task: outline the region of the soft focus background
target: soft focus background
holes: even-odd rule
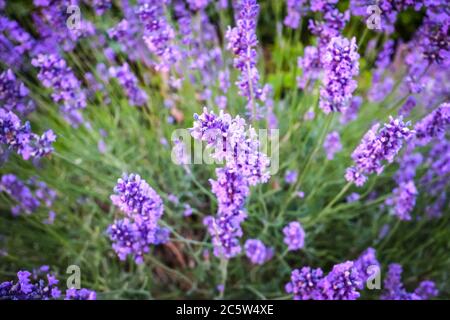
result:
[[[235,26],[231,1],[226,9],[217,9],[218,1],[211,1],[205,9],[189,11],[194,25],[214,35],[214,39],[202,38],[205,52],[217,47],[219,59],[207,58],[203,67],[191,68],[192,62],[199,62],[200,56],[188,56],[177,72],[185,77],[178,87],[168,86],[170,79],[146,62],[151,56],[140,37],[136,35],[135,46],[113,40],[107,33],[124,17],[124,3],[114,0],[112,7],[99,14],[88,3],[80,3],[82,20],[93,22],[94,32],[76,39],[71,47],[64,51],[65,36],[56,41],[65,60],[81,83],[87,95],[87,107],[82,111],[83,123],[76,129],[64,120],[50,94],[37,78],[38,68],[32,66],[29,54],[17,55],[13,65],[2,54],[1,70],[12,68],[16,75],[29,89],[29,97],[36,103],[36,110],[27,115],[33,131],[40,134],[50,128],[57,136],[53,152],[39,161],[25,160],[14,152],[4,151],[0,175],[12,173],[24,181],[34,177],[56,191],[57,197],[50,209],[56,213],[53,223],[44,223],[50,212],[44,205],[31,214],[11,215],[11,209],[17,202],[5,192],[0,192],[0,282],[14,279],[17,271],[49,265],[64,284],[68,265],[80,265],[82,286],[96,291],[99,299],[142,299],[213,298],[217,297],[259,299],[272,298],[291,299],[284,289],[293,269],[305,266],[319,267],[328,272],[334,264],[355,259],[369,247],[375,247],[383,278],[390,263],[400,263],[404,268],[403,279],[406,288],[411,291],[425,278],[434,281],[439,291],[438,298],[450,298],[450,224],[448,175],[439,177],[445,183],[438,196],[429,192],[430,185],[420,182],[430,165],[426,163],[417,170],[416,185],[418,193],[410,222],[399,220],[385,202],[397,185],[393,177],[400,165],[396,162],[388,165],[380,176],[372,175],[363,187],[348,186],[344,176],[346,168],[352,165],[351,154],[373,122],[387,123],[389,114],[396,117],[408,94],[400,84],[408,72],[401,49],[406,49],[424,19],[425,11],[410,8],[399,13],[392,33],[368,30],[363,18],[353,15],[340,33],[347,38],[355,36],[360,56],[360,70],[354,95],[361,96],[363,101],[356,119],[343,125],[340,113],[325,115],[318,105],[320,81],[301,91],[295,78],[303,73],[296,63],[307,45],[316,45],[317,39],[308,29],[308,19],[321,19],[320,12],[307,12],[295,31],[283,24],[287,10],[285,1],[261,1],[257,32],[259,81],[273,86],[273,109],[280,131],[280,169],[267,183],[253,187],[246,206],[248,217],[243,224],[244,239],[257,238],[275,249],[274,257],[262,265],[252,265],[244,254],[229,260],[225,274],[221,261],[212,254],[211,239],[202,223],[203,216],[216,214],[217,205],[208,180],[214,177],[214,165],[190,165],[188,171],[171,161],[171,133],[178,128],[192,128],[194,113],[201,113],[203,106],[218,111],[217,96],[227,96],[226,111],[234,116],[246,114],[246,100],[238,94],[235,82],[239,73],[232,65],[232,53],[226,49],[225,33],[228,25]],[[132,259],[120,261],[112,249],[105,230],[120,213],[109,198],[118,179],[124,172],[137,173],[163,198],[164,206],[163,225],[171,230],[170,242],[152,247],[143,265],[136,265]],[[379,102],[369,99],[377,56],[387,38],[395,40],[396,53],[389,71],[396,85]],[[23,29],[36,38],[42,37],[42,29],[36,27],[36,6],[30,1],[7,1],[1,16],[18,22]],[[108,68],[128,63],[148,98],[142,106],[132,106],[119,82],[108,74]],[[305,231],[305,246],[299,251],[287,252],[282,230],[290,221],[300,221]],[[339,131],[342,148],[330,161],[322,145],[326,132]],[[419,99],[418,105],[404,118],[414,124],[438,105]],[[218,70],[229,70],[231,86],[225,94],[221,91],[217,78]],[[429,218],[425,211],[443,194],[444,201],[439,218]],[[181,46],[184,39],[171,6],[166,13],[176,33],[176,41]],[[362,291],[363,298],[379,299],[381,290]],[[290,184],[285,181],[286,172],[298,171],[297,183]],[[442,85],[447,91],[435,101],[448,101],[448,77]],[[342,12],[349,7],[348,1],[339,1],[338,7]],[[347,197],[355,192],[359,194],[359,200],[348,202]],[[188,204],[193,210],[192,216],[183,215]],[[216,287],[225,281],[227,290],[223,293]],[[202,82],[206,68],[212,78]],[[268,126],[263,118],[256,126],[262,128]]]

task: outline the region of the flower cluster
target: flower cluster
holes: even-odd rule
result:
[[[288,246],[288,250],[291,251],[299,250],[299,249],[303,248],[304,244],[305,237],[305,233],[300,223],[295,221],[294,222],[290,222],[287,226],[283,228],[284,239],[284,243]]]
[[[291,185],[295,183],[297,180],[298,176],[298,172],[295,170],[290,170],[286,171],[284,179],[286,183]]]
[[[192,137],[198,140],[206,141],[209,148],[213,149],[211,157],[219,163],[224,163],[231,170],[239,173],[253,186],[257,184],[267,182],[270,177],[268,170],[269,160],[265,154],[260,151],[260,144],[255,130],[250,126],[247,127],[245,119],[237,115],[234,119],[228,114],[221,111],[218,116],[204,108],[202,115],[194,114],[194,124],[191,133]]]
[[[57,103],[62,103],[60,110],[63,116],[72,126],[77,127],[84,121],[80,111],[86,107],[86,99],[85,94],[78,79],[76,78],[71,69],[66,63],[66,61],[55,54],[41,54],[32,60],[32,64],[39,69],[38,78],[45,88],[52,88],[53,92],[51,95],[54,102]]]
[[[304,53],[303,57],[299,57],[297,63],[298,67],[302,69],[302,75],[297,77],[297,84],[299,88],[303,89],[307,88],[312,87],[317,79],[319,79],[322,70],[321,65],[319,51],[316,47],[312,46],[308,46],[304,48]]]
[[[288,27],[292,29],[296,29],[298,28],[301,21],[301,17],[307,12],[307,1],[303,0],[288,0],[286,1],[287,7],[287,15],[284,20],[284,24]]]
[[[374,173],[380,174],[384,170],[383,161],[387,161],[388,163],[392,163],[395,157],[403,145],[403,141],[408,139],[412,136],[414,132],[408,128],[409,123],[404,123],[401,117],[397,119],[390,117],[390,122],[384,125],[384,127],[378,131],[380,125],[376,124],[365,134],[360,144],[352,154],[352,158],[355,163],[355,166],[348,168],[344,177],[349,181],[354,182],[357,186],[361,186],[367,181],[367,175]]]
[[[16,152],[25,160],[32,158],[37,159],[41,158],[50,154],[53,150],[52,144],[56,139],[56,137],[52,130],[48,130],[40,136],[32,132],[29,122],[22,123],[20,119],[12,111],[8,111],[0,107],[0,147],[4,144],[7,148]]]
[[[394,189],[392,196],[387,199],[385,203],[389,206],[393,206],[393,214],[401,220],[411,220],[411,216],[410,214],[414,207],[416,202],[416,197],[418,192],[413,181],[411,180],[409,181],[400,183],[397,188]]]
[[[323,272],[320,268],[314,269],[307,267],[303,267],[300,269],[294,269],[291,274],[291,278],[290,282],[286,284],[285,289],[286,292],[293,295],[294,300],[307,300],[316,299],[317,295],[317,289],[319,285],[323,279]]]
[[[150,52],[154,54],[158,60],[154,65],[155,69],[162,72],[168,72],[172,66],[180,60],[181,56],[179,49],[174,45],[173,41],[175,37],[175,31],[168,22],[165,16],[165,9],[166,1],[152,1],[150,2],[145,2],[138,7],[138,16],[145,29],[143,38]]]
[[[66,300],[96,300],[96,293],[95,291],[83,288],[79,289],[71,288],[66,291],[65,301]]]
[[[296,269],[291,272],[291,280],[285,287],[286,292],[294,294],[294,299],[299,300],[353,300],[357,299],[360,295],[359,291],[362,287],[362,281],[357,269],[352,261],[348,261],[334,266],[332,270],[325,276],[320,268],[314,269],[308,267],[304,267],[300,270]]]
[[[19,271],[17,274],[17,281],[7,281],[0,284],[0,300],[51,300],[61,298],[61,291],[58,287],[59,280],[51,273],[46,273],[44,278],[42,274],[49,270],[48,266],[43,266],[38,270],[33,270],[32,273],[28,271]],[[96,300],[96,292],[84,288],[80,289],[71,288],[66,291],[66,300]]]
[[[99,15],[103,15],[105,12],[106,11],[110,9],[112,5],[112,0],[91,0],[93,8],[94,8],[96,14]]]
[[[11,300],[46,300],[58,298],[60,297],[61,293],[57,286],[58,282],[59,282],[53,274],[46,274],[46,279],[32,279],[32,274],[27,271],[19,271],[17,274],[17,282],[10,281],[4,282],[0,284],[0,299]],[[33,283],[32,280],[36,280]]]
[[[21,81],[17,80],[14,74],[10,68],[0,74],[0,100],[4,109],[8,110],[20,115],[26,115],[35,109],[34,101],[28,98],[29,90]]]
[[[26,182],[21,180],[13,174],[6,174],[1,177],[0,184],[0,191],[6,192],[18,204],[11,209],[12,214],[15,216],[22,214],[30,214],[42,207],[51,208],[57,196],[55,191],[47,186],[47,184],[34,178],[30,179]]]
[[[46,0],[42,1],[34,1],[37,9],[32,15],[33,21],[40,38],[39,45],[42,47],[38,49],[40,53],[57,53],[60,47],[65,51],[72,51],[75,47],[79,39],[93,35],[95,32],[95,28],[92,23],[85,19],[81,19],[74,21],[66,16],[67,8],[72,5],[76,5],[78,1],[68,0]]]
[[[234,67],[238,69],[241,73],[239,80],[237,84],[240,94],[248,99],[249,103],[256,103],[252,100],[260,98],[262,91],[259,84],[259,74],[256,67],[257,59],[257,53],[255,48],[258,42],[256,35],[256,24],[259,11],[259,6],[256,0],[240,0],[238,6],[239,12],[236,23],[236,27],[228,29],[225,36],[228,41],[227,48],[233,52],[234,56]]]
[[[137,264],[143,263],[143,258],[144,254],[149,252],[149,244],[159,244],[166,236],[161,237],[161,231],[158,222],[162,215],[164,210],[162,201],[158,194],[137,174],[124,175],[118,181],[114,189],[115,194],[111,196],[111,202],[124,213],[126,217],[122,219],[115,220],[113,224],[109,226],[107,232],[113,244],[113,248],[121,260],[125,260],[128,255],[132,256]]]
[[[450,125],[450,103],[442,103],[440,106],[416,124],[414,128],[416,132],[415,136],[415,140],[418,145],[425,145],[430,142],[434,138],[442,139]]]
[[[274,254],[274,250],[275,249],[266,247],[263,242],[257,239],[248,239],[245,243],[245,251],[246,255],[250,260],[253,264],[261,265],[263,264],[272,258]]]
[[[110,76],[116,78],[122,87],[126,94],[129,100],[129,103],[134,106],[141,106],[145,104],[147,100],[147,95],[144,90],[143,90],[138,87],[138,80],[135,76],[130,69],[129,65],[126,63],[121,66],[113,67],[110,68],[109,71]]]
[[[212,158],[221,162],[225,161],[225,167],[216,169],[217,180],[210,180],[213,192],[216,196],[218,201],[218,210],[216,218],[209,216],[204,219],[204,223],[207,227],[212,239],[214,247],[214,253],[217,257],[232,258],[242,251],[238,240],[242,235],[241,223],[246,217],[244,206],[250,191],[250,186],[267,182],[270,176],[268,170],[269,161],[266,155],[259,151],[259,144],[255,130],[247,127],[244,119],[238,116],[234,118],[222,111],[218,116],[206,109],[201,115],[194,114],[194,125],[190,133],[195,139],[207,142],[208,147],[212,148]]]
[[[344,109],[341,114],[340,121],[343,124],[349,123],[357,118],[359,110],[361,106],[363,101],[362,97],[358,96],[354,96],[348,108]]]
[[[324,141],[323,147],[324,147],[327,157],[328,160],[332,160],[334,158],[334,154],[342,150],[342,146],[339,133],[337,131],[333,131],[327,135]]]
[[[356,38],[349,40],[342,37],[334,37],[329,44],[322,58],[325,75],[320,93],[320,108],[326,113],[333,111],[340,111],[348,107],[357,84],[353,77],[359,73],[359,54],[357,53]]]
[[[364,283],[371,277],[373,278],[375,275],[380,273],[380,264],[376,257],[376,252],[374,248],[369,247],[355,260],[354,265],[358,272],[361,279]]]
[[[24,61],[24,56],[35,49],[36,43],[29,33],[27,32],[15,21],[10,20],[1,14],[0,17],[0,60],[9,67],[18,67],[22,65]]]
[[[422,281],[413,293],[407,292],[402,283],[401,277],[403,270],[401,265],[394,263],[389,265],[388,272],[384,282],[384,292],[381,296],[381,299],[386,300],[426,300],[436,296],[438,292],[433,281]]]

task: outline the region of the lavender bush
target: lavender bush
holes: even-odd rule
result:
[[[347,300],[363,299],[416,300],[450,298],[448,249],[450,245],[450,70],[448,1],[276,0],[173,0],[71,1],[36,0],[32,1],[0,1],[0,298],[17,300],[170,299],[244,299]],[[81,268],[81,289],[65,285],[69,265]],[[378,5],[381,12],[378,29],[368,22],[367,6]],[[67,12],[68,5],[79,6],[79,18]]]

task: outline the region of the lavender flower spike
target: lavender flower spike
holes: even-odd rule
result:
[[[327,300],[356,300],[361,295],[358,291],[362,286],[361,276],[351,260],[346,262],[335,265],[332,270],[322,281],[320,285],[320,290],[322,297],[318,296],[319,299],[323,298]]]
[[[357,51],[356,38],[349,40],[339,36],[331,39],[322,59],[325,72],[325,76],[323,82],[323,86],[320,91],[320,108],[327,114],[330,112],[339,112],[348,107],[354,92],[357,86],[357,82],[352,78],[359,73],[359,55]]]
[[[86,107],[86,97],[79,81],[75,76],[69,66],[67,66],[66,61],[54,54],[49,54],[45,55],[41,54],[32,60],[32,65],[39,68],[38,78],[44,87],[53,89],[52,98],[55,103],[62,103],[60,110],[64,117],[72,126],[76,127],[80,125],[83,121],[80,111]]]
[[[319,285],[323,279],[323,272],[320,268],[314,269],[307,267],[303,267],[299,269],[292,270],[290,282],[286,284],[285,289],[287,293],[293,294],[295,300],[306,300],[315,299]]]
[[[358,186],[362,186],[366,181],[368,175],[375,173],[379,174],[384,170],[383,160],[392,163],[402,146],[404,141],[409,139],[415,132],[408,128],[410,122],[404,123],[401,117],[395,119],[390,116],[390,121],[380,130],[378,130],[380,125],[376,124],[365,134],[360,144],[351,155],[355,165],[347,169],[345,176],[346,180],[353,182]]]
[[[255,105],[254,99],[258,99],[261,95],[262,91],[259,85],[259,73],[256,67],[257,59],[257,53],[255,49],[258,42],[256,35],[256,24],[259,11],[259,6],[256,0],[240,0],[238,5],[239,11],[238,17],[236,23],[236,27],[228,29],[225,36],[228,41],[227,48],[233,52],[234,56],[234,67],[242,73],[237,83],[240,95],[246,97],[254,109]]]
[[[122,87],[126,94],[129,100],[129,103],[134,106],[141,106],[145,104],[147,100],[147,94],[143,90],[138,87],[138,80],[135,76],[130,69],[129,65],[126,63],[121,66],[117,67],[111,67],[109,70],[110,75],[116,78]]]
[[[133,256],[136,263],[143,263],[143,258],[144,254],[149,252],[149,244],[161,244],[161,231],[158,225],[159,220],[163,214],[163,203],[159,196],[139,175],[133,174],[128,175],[124,174],[117,184],[114,190],[115,194],[111,196],[112,203],[121,209],[126,216],[124,219],[114,221],[109,227],[107,231],[113,243],[113,248],[116,252],[121,260],[125,260],[128,255]],[[167,240],[168,233],[163,237]]]

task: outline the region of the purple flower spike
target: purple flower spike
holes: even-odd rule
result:
[[[380,131],[379,124],[375,124],[364,136],[360,144],[352,154],[352,158],[355,163],[355,166],[348,168],[345,177],[348,181],[352,181],[358,186],[363,186],[367,179],[367,175],[375,173],[380,174],[384,168],[382,161],[386,161],[391,164],[402,146],[404,140],[408,140],[415,132],[408,128],[409,123],[404,123],[401,117],[397,119],[390,117],[390,122],[384,126]]]
[[[256,0],[239,0],[238,7],[239,12],[236,23],[236,27],[228,29],[225,36],[228,41],[227,49],[231,50],[234,55],[234,67],[242,73],[237,83],[240,95],[246,97],[249,103],[255,103],[253,99],[259,99],[262,93],[259,83],[259,73],[256,67],[257,61],[257,53],[255,48],[258,43],[256,35],[256,25],[259,12],[259,6]]]
[[[322,297],[327,300],[356,300],[361,295],[358,291],[362,286],[361,278],[357,269],[352,261],[349,261],[335,265],[332,270],[321,282],[319,291]]]
[[[362,281],[362,282],[366,282],[369,277],[373,277],[376,274],[380,272],[380,265],[376,257],[376,250],[372,248],[369,248],[363,252],[354,263],[355,268],[357,269]]]
[[[143,263],[143,258],[144,254],[148,253],[150,244],[160,244],[166,242],[169,234],[167,230],[159,227],[158,222],[163,214],[163,203],[159,196],[139,175],[133,174],[128,175],[124,174],[117,184],[114,190],[115,194],[111,196],[112,203],[121,209],[126,216],[126,218],[114,221],[109,227],[107,232],[113,244],[113,248],[121,260],[125,260],[128,255],[132,256],[137,264]]]
[[[53,89],[53,93],[51,94],[52,98],[55,103],[62,103],[60,110],[66,121],[75,127],[79,126],[83,121],[80,111],[86,107],[86,97],[79,81],[72,72],[71,68],[67,66],[66,61],[54,54],[41,54],[32,60],[32,65],[39,68],[38,78],[44,87]]]
[[[401,278],[403,270],[400,264],[393,263],[389,265],[388,272],[385,279],[384,284],[384,293],[379,297],[383,300],[424,300],[429,299],[438,295],[438,291],[435,286],[434,282],[430,281],[425,281],[421,282],[418,288],[412,293],[407,292],[402,282]]]
[[[116,78],[122,87],[125,92],[130,104],[134,106],[141,106],[145,104],[147,100],[147,95],[144,90],[140,89],[138,85],[138,80],[135,76],[130,69],[129,65],[126,63],[119,67],[111,67],[109,72],[112,77]]]
[[[356,38],[349,40],[342,37],[334,37],[329,44],[322,58],[325,71],[325,76],[323,82],[324,86],[320,90],[320,108],[327,114],[330,112],[339,112],[347,108],[351,100],[353,93],[357,86],[357,82],[352,78],[359,74],[359,55],[357,52]]]

